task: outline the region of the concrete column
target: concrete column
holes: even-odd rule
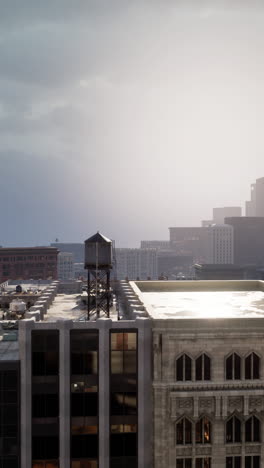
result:
[[[32,319],[26,320],[19,321],[19,348],[21,367],[21,434],[21,468],[28,468],[32,466],[32,412],[31,408],[32,390],[32,370],[31,337],[31,332],[36,322]]]
[[[153,467],[152,450],[153,423],[152,418],[152,337],[151,320],[147,318],[137,318],[136,323],[138,330],[138,468]]]
[[[109,420],[109,402],[110,398],[109,391],[109,352],[110,344],[109,340],[110,330],[112,326],[112,320],[107,318],[101,318],[97,320],[99,332],[99,464],[100,468],[109,468],[109,461],[110,457],[109,450],[110,441]]]
[[[70,397],[71,393],[70,382],[70,330],[72,326],[72,320],[66,320],[64,321],[57,321],[59,332],[59,348],[60,352],[59,365],[59,399],[60,413],[59,426],[60,435],[59,433],[60,447],[60,468],[70,468],[71,463],[70,460],[70,445],[71,429],[70,425],[71,421],[70,414]]]

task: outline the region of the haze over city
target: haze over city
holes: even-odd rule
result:
[[[58,238],[62,242],[81,242],[91,233],[99,229],[115,240],[118,246],[137,246],[141,238],[168,239],[168,226],[200,225],[201,219],[210,219],[213,206],[244,206],[244,201],[249,199],[250,185],[255,179],[264,175],[263,138],[262,133],[264,100],[263,83],[264,9],[260,1],[143,1],[81,1],[55,0],[51,3],[33,0],[0,0],[0,56],[0,144],[2,219],[0,245],[46,245]]]

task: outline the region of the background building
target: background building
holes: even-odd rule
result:
[[[168,240],[143,240],[142,239],[140,248],[145,249],[154,248],[158,250],[169,250],[170,248],[170,241]]]
[[[242,216],[242,208],[240,207],[220,207],[218,208],[213,208],[213,223],[216,224],[224,224],[224,219],[227,217],[238,217]]]
[[[57,279],[57,261],[58,251],[56,248],[48,247],[32,247],[28,248],[0,248],[0,283],[1,283],[9,279],[15,280],[16,279]]]
[[[204,252],[204,263],[211,264],[234,264],[234,247],[233,230],[233,226],[224,224],[222,225],[212,225],[208,227],[203,230],[202,241],[204,244],[203,250]]]
[[[58,257],[58,279],[61,280],[69,280],[74,278],[73,263],[73,254],[68,252],[59,252]]]
[[[144,279],[146,280],[150,278],[155,280],[157,277],[157,249],[117,248],[115,250],[115,262],[114,271],[113,275],[116,279],[121,280],[128,278],[129,280]]]
[[[246,215],[248,218],[249,216],[256,217],[263,217],[264,215],[264,177],[260,178],[258,178],[255,183],[251,184],[251,196],[249,201],[246,201],[245,205],[245,209]]]
[[[234,218],[226,218],[225,223],[234,227],[234,263],[238,265],[253,265],[264,266],[264,217],[236,217]]]
[[[75,263],[79,263],[83,262],[84,256],[84,244],[82,243],[65,243],[55,242],[50,244],[53,247],[57,248],[60,252],[65,252],[74,254],[73,255],[73,262]]]
[[[212,225],[200,227],[174,227],[170,228],[170,238],[171,248],[179,254],[177,255],[188,255],[193,258],[193,263],[233,263],[233,226],[217,225],[212,224]]]

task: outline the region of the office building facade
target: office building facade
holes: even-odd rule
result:
[[[224,223],[233,226],[234,238],[234,263],[238,265],[255,265],[260,266],[264,265],[264,217],[238,217],[233,218],[226,218]]]
[[[57,279],[57,261],[58,251],[56,248],[46,247],[31,247],[29,248],[0,248],[0,283],[1,283],[10,279],[14,280],[16,279],[20,280],[31,279],[53,280]]]

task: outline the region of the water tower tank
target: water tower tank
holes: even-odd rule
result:
[[[15,299],[10,303],[9,308],[10,314],[13,316],[20,315],[24,315],[26,311],[26,303],[19,299]]]
[[[97,270],[95,269],[104,270],[108,270],[112,268],[112,241],[107,238],[98,232],[97,233],[85,241],[85,268],[91,270]]]

